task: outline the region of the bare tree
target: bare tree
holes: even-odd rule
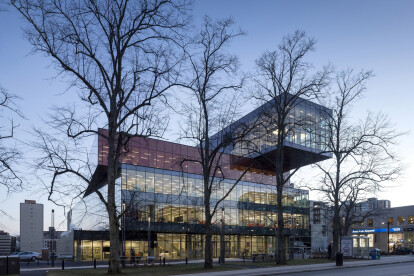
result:
[[[189,66],[187,73],[187,81],[181,85],[184,89],[184,93],[188,94],[187,101],[183,103],[183,109],[186,120],[184,126],[182,126],[183,132],[181,139],[187,140],[197,145],[199,155],[193,159],[185,159],[181,161],[182,166],[192,161],[200,168],[203,179],[204,212],[205,216],[205,259],[204,268],[213,268],[212,225],[214,216],[232,190],[249,169],[242,171],[238,179],[232,183],[231,187],[225,191],[223,195],[213,199],[213,194],[220,190],[224,190],[224,181],[227,177],[225,167],[230,165],[223,158],[226,148],[240,140],[249,129],[240,123],[237,129],[221,130],[234,122],[237,116],[239,93],[243,85],[243,79],[238,79],[237,74],[239,63],[237,57],[226,52],[226,49],[235,38],[243,35],[242,31],[232,31],[233,19],[214,21],[208,17],[204,17],[200,33],[193,38],[189,46],[187,58]],[[211,138],[217,133],[216,138]]]
[[[0,86],[0,116],[1,120],[0,129],[0,186],[4,186],[8,195],[11,192],[22,190],[22,179],[18,174],[15,167],[14,167],[18,161],[22,156],[22,152],[12,144],[12,140],[14,137],[14,131],[17,126],[12,119],[11,113],[23,118],[23,115],[16,104],[17,96],[10,94],[7,90]]]
[[[287,157],[284,150],[287,142],[298,136],[298,132],[303,132],[309,118],[304,115],[294,116],[294,111],[305,99],[310,100],[316,98],[327,84],[330,71],[330,67],[325,67],[322,71],[311,74],[311,65],[304,60],[305,56],[314,49],[316,43],[314,39],[307,37],[303,31],[296,31],[295,33],[285,36],[277,50],[265,52],[256,62],[258,72],[254,80],[256,84],[252,97],[256,98],[260,104],[266,103],[267,108],[263,109],[260,114],[262,123],[259,127],[261,134],[259,139],[266,140],[267,144],[275,146],[275,150],[266,155],[262,155],[262,162],[267,163],[269,168],[275,173],[276,178],[278,214],[277,219],[277,264],[286,264],[286,260],[284,236],[284,225],[282,201],[284,188],[291,178],[303,164],[291,169],[286,167]],[[263,151],[259,147],[258,152]]]
[[[131,134],[150,136],[158,129],[148,122],[158,121],[149,115],[151,108],[174,83],[176,75],[175,69],[181,58],[176,55],[176,43],[180,40],[181,32],[188,23],[189,17],[187,13],[190,5],[185,1],[156,0],[114,1],[100,1],[86,0],[82,1],[38,0],[13,0],[12,4],[21,13],[28,23],[26,35],[35,52],[41,52],[50,58],[61,74],[66,77],[70,86],[69,93],[77,93],[84,112],[75,107],[57,108],[52,123],[55,129],[60,130],[78,146],[82,139],[91,135],[97,135],[104,139],[108,145],[107,166],[107,192],[106,197],[95,188],[108,213],[110,229],[110,260],[109,273],[120,273],[119,260],[119,224],[120,214],[117,214],[117,203],[115,199],[115,181],[118,176],[122,151]],[[50,187],[50,195],[54,192],[54,185],[65,175],[73,175],[88,183],[90,175],[81,174],[78,167],[73,167],[71,161],[79,161],[77,155],[72,159],[59,154],[50,156],[44,164],[44,168],[53,168],[54,172]],[[98,131],[98,127],[107,129],[107,131]]]
[[[356,123],[352,122],[350,116],[354,102],[361,97],[366,87],[366,82],[373,76],[371,71],[362,71],[358,73],[349,70],[338,73],[336,79],[336,92],[333,100],[332,113],[325,114],[329,133],[327,143],[324,148],[333,155],[332,161],[314,165],[322,171],[322,179],[316,190],[321,191],[333,206],[333,231],[332,258],[334,258],[339,249],[339,245],[343,224],[341,220],[341,211],[346,215],[351,216],[352,205],[356,204],[360,199],[364,198],[364,194],[372,193],[381,189],[383,184],[396,179],[401,171],[401,166],[391,148],[396,142],[401,133],[396,132],[386,115],[369,113],[365,118]],[[349,228],[352,221],[350,216],[345,221],[345,229]],[[347,212],[347,204],[351,208]]]

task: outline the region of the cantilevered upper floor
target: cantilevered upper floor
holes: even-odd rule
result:
[[[210,138],[214,147],[227,137],[240,134],[240,129],[246,132],[245,136],[226,148],[225,152],[233,156],[232,166],[243,168],[247,166],[270,172],[274,171],[275,163],[275,151],[278,146],[278,133],[277,122],[281,122],[277,119],[281,98],[286,96],[282,95],[277,99],[271,100],[244,116],[234,123],[228,126]],[[325,146],[329,138],[328,121],[332,111],[325,107],[310,101],[298,98],[291,107],[286,107],[288,111],[287,116],[283,121],[285,124],[284,148],[283,149],[285,160],[283,167],[285,172],[297,168],[321,161],[333,157],[330,153],[325,152]]]

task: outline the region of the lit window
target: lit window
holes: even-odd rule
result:
[[[388,219],[389,225],[394,225],[394,218],[393,217],[389,217]]]
[[[398,225],[403,225],[404,223],[404,217],[402,216],[398,217],[397,216],[397,221]]]
[[[408,224],[414,224],[414,216],[408,216]]]
[[[369,227],[373,227],[373,219],[368,219],[367,222],[367,226]]]

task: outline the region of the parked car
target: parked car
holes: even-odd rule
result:
[[[41,258],[41,255],[39,253],[35,252],[20,252],[18,255],[21,261],[22,260],[29,260],[36,261],[36,260]]]
[[[413,254],[413,251],[411,249],[407,248],[399,248],[401,249],[396,249],[394,252],[394,254],[400,255]]]

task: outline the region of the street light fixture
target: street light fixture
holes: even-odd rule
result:
[[[221,237],[220,242],[221,240],[220,247],[220,263],[223,264],[225,263],[225,244],[224,227],[225,219],[224,207],[222,207],[222,211],[221,226]]]
[[[275,229],[275,244],[274,249],[275,259],[277,259],[276,256],[277,256],[276,252],[277,254],[276,250],[277,246],[278,234],[277,224],[276,223],[273,225]]]
[[[125,234],[125,216],[126,204],[124,199],[122,202],[122,222],[121,220],[122,226],[121,225],[122,235],[122,257],[125,258],[125,247],[126,249],[125,242],[126,239]]]
[[[148,221],[148,256],[150,256],[151,248],[151,217],[149,212]]]
[[[54,209],[52,209],[51,218],[51,225],[52,223],[51,232],[51,266],[54,267],[55,250],[54,249],[54,231],[55,233],[54,224]]]
[[[388,219],[387,220],[387,254],[389,254],[389,227],[390,223]],[[382,222],[383,225],[386,223]]]

